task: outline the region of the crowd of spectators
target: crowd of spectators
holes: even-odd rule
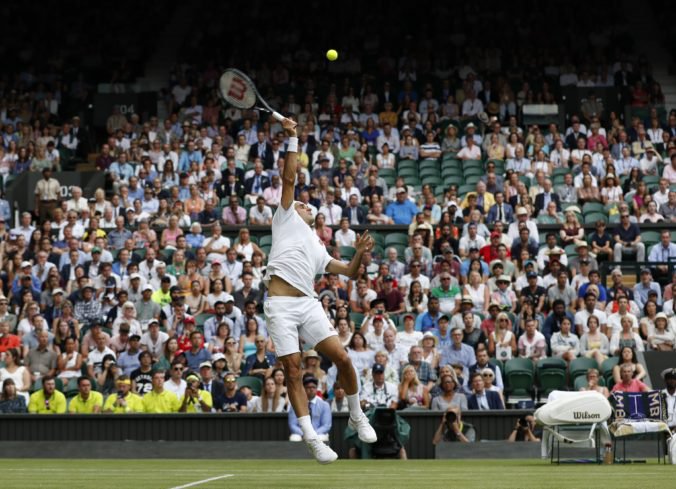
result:
[[[381,86],[364,77],[362,84],[334,83],[321,98],[308,78],[299,92],[293,70],[303,58],[250,70],[275,104],[299,122],[299,168],[294,198],[308,205],[316,217],[316,235],[337,259],[348,259],[359,228],[369,227],[378,245],[365,255],[357,280],[329,274],[316,280],[316,292],[359,373],[364,407],[447,410],[503,409],[509,400],[504,365],[512,359],[593,359],[599,371],[610,356],[619,359],[610,388],[645,388],[635,351],[672,350],[676,344],[674,306],[676,248],[670,236],[676,213],[676,112],[663,113],[658,89],[645,64],[621,61],[585,68],[542,60],[530,66],[535,89],[526,81],[514,92],[513,78],[489,49],[452,67],[426,64],[421,57],[403,49],[400,59],[385,53],[379,60]],[[285,412],[288,407],[283,376],[265,327],[263,278],[271,241],[265,231],[280,200],[286,141],[279,123],[261,113],[221,107],[214,88],[219,73],[213,65],[197,75],[180,72],[165,93],[170,115],[165,119],[111,113],[95,164],[107,177],[107,185],[87,200],[76,187],[66,199],[53,170],[69,169],[79,148],[79,119],[58,119],[60,130],[42,129],[38,107],[49,112],[49,97],[40,95],[29,112],[2,111],[1,175],[39,171],[34,213],[24,212],[12,227],[10,206],[0,201],[0,253],[3,268],[0,304],[1,410],[13,412]],[[523,104],[556,102],[560,86],[633,86],[628,104],[651,109],[629,121],[589,100],[560,127],[522,124]],[[348,409],[333,366],[311,349],[304,353],[305,385],[338,412]],[[602,282],[599,267],[603,261],[621,263],[629,258],[645,264],[635,285],[628,286],[620,265],[611,274],[612,286]],[[643,223],[665,224],[651,241],[641,234]],[[589,371],[587,388],[605,388]],[[335,75],[350,73],[350,57]],[[436,181],[422,184],[425,167]]]

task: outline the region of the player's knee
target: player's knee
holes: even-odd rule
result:
[[[351,361],[349,357],[346,352],[342,351],[338,353],[338,354],[333,360],[339,370],[351,368]]]
[[[285,376],[288,382],[297,382],[301,381],[302,371],[300,362],[290,361],[283,361]]]

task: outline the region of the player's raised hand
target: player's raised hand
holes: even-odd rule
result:
[[[367,251],[371,251],[374,245],[374,240],[368,233],[366,230],[363,234],[357,236],[357,241],[356,239],[355,247],[357,250],[362,252]]]
[[[297,122],[289,118],[284,118],[281,122],[283,128],[284,128],[286,135],[292,137],[296,137],[296,130]]]

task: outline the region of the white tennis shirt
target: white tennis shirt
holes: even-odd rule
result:
[[[313,287],[314,279],[317,274],[325,274],[327,266],[332,259],[319,237],[309,225],[304,222],[292,204],[288,209],[279,206],[272,220],[272,245],[269,257],[264,283],[268,288],[270,279],[275,274],[306,295],[312,297],[317,297]]]

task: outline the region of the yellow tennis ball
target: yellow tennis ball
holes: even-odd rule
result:
[[[326,56],[329,61],[335,61],[338,57],[338,53],[336,50],[332,49],[331,49],[327,51]]]

